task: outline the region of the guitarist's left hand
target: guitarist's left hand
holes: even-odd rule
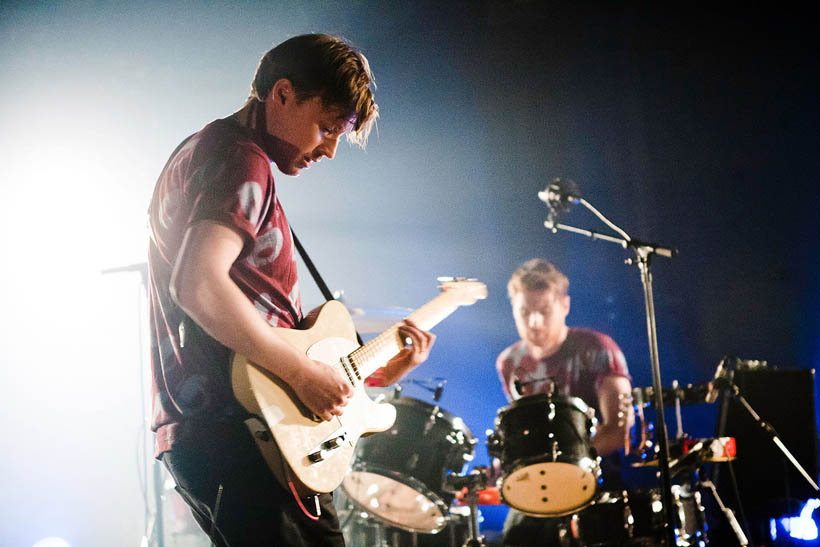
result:
[[[391,359],[387,363],[383,368],[378,371],[381,375],[381,385],[387,386],[396,382],[417,366],[427,360],[431,349],[436,339],[435,335],[421,329],[411,320],[405,319],[398,329],[399,336],[404,340],[410,339],[410,343]]]

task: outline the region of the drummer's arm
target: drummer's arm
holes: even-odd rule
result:
[[[604,377],[601,381],[598,392],[598,401],[602,422],[597,428],[597,432],[590,442],[601,457],[625,447],[628,443],[629,432],[634,422],[634,412],[630,402],[631,390],[631,382],[627,377],[611,375]]]

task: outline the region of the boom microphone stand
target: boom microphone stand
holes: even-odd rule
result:
[[[639,270],[643,287],[656,412],[658,424],[656,431],[659,451],[659,467],[661,478],[664,525],[664,534],[667,546],[672,547],[676,546],[675,525],[673,518],[673,502],[669,464],[668,438],[665,420],[662,387],[657,342],[657,336],[652,286],[651,259],[656,255],[671,257],[677,254],[677,250],[636,240],[610,221],[587,201],[580,197],[576,186],[572,181],[556,178],[538,196],[549,208],[548,218],[543,224],[555,234],[559,229],[618,244],[625,248],[631,248],[636,254],[636,259],[627,259],[626,263],[637,265]],[[588,230],[578,228],[556,222],[559,215],[569,210],[570,205],[580,203],[609,227],[622,237],[615,237]]]

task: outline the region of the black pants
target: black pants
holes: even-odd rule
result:
[[[190,507],[198,523],[215,544],[221,547],[270,546],[343,547],[344,541],[330,493],[319,496],[321,515],[318,521],[311,520],[302,512],[291,493],[278,483],[268,468],[245,424],[240,422],[231,424],[209,424],[188,429],[184,438],[175,444],[173,450],[162,455],[162,460],[175,480],[178,492]],[[301,500],[308,511],[315,516],[316,510],[314,498]]]

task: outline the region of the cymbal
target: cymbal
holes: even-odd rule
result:
[[[401,321],[414,311],[412,308],[398,307],[347,307],[356,328],[361,334],[377,334],[386,330]]]

